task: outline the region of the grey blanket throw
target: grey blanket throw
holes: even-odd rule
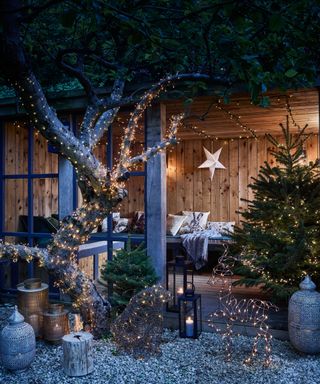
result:
[[[206,265],[208,258],[208,243],[209,237],[208,233],[204,232],[196,232],[188,234],[181,235],[182,240],[182,244],[186,251],[189,259],[193,261],[194,265],[197,270]]]

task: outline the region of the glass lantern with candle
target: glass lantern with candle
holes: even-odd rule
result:
[[[62,342],[62,337],[70,332],[70,329],[68,315],[69,311],[65,309],[62,304],[50,304],[47,311],[43,312],[43,336],[46,341],[54,344],[58,344]]]
[[[181,338],[198,338],[202,331],[202,319],[201,298],[201,294],[195,294],[194,289],[194,284],[187,286],[185,293],[178,298],[179,318],[179,334]]]
[[[186,261],[183,256],[177,256],[174,260],[167,263],[166,270],[166,280],[167,284],[166,286],[167,290],[172,294],[172,298],[167,304],[167,311],[172,312],[179,312],[178,301],[178,297],[184,294],[186,290],[188,284],[193,284],[194,274],[194,270],[192,261]]]

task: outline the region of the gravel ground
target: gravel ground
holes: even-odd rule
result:
[[[148,360],[136,360],[128,356],[117,354],[114,344],[110,340],[104,341],[95,341],[94,349],[95,368],[93,374],[80,378],[70,378],[64,375],[61,366],[61,359],[62,353],[61,346],[52,346],[38,341],[36,357],[30,368],[25,372],[18,374],[9,373],[0,366],[0,384],[60,384],[64,383],[99,384],[185,384],[219,384],[250,384],[270,384],[320,384],[320,361],[319,356],[301,356],[292,349],[289,343],[277,340],[273,340],[272,363],[269,368],[265,368],[257,361],[251,366],[244,365],[243,361],[250,348],[252,338],[244,336],[236,337],[234,341],[234,353],[232,363],[228,363],[224,361],[223,345],[221,337],[217,334],[203,333],[198,340],[180,339],[176,331],[165,331],[163,335],[162,355]]]

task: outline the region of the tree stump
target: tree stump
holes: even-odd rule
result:
[[[69,376],[84,376],[93,372],[93,360],[92,345],[93,337],[90,333],[86,332],[76,332],[64,336],[62,340],[63,342],[63,366],[65,374]]]

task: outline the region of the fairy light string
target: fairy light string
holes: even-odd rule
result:
[[[163,329],[163,305],[171,299],[171,294],[159,284],[146,288],[132,297],[129,303],[125,309],[116,319],[111,328],[113,339],[119,351],[130,353],[135,357],[140,359],[144,359],[159,353]]]
[[[199,136],[204,139],[215,141],[222,140],[224,144],[226,144],[235,140],[252,139],[259,141],[259,137],[257,134],[257,130],[251,127],[247,124],[242,122],[242,117],[240,114],[233,112],[225,107],[223,103],[223,100],[219,98],[215,98],[210,104],[206,112],[200,116],[191,116],[187,114],[184,120],[184,126],[188,129],[192,131],[195,135]],[[212,108],[215,108],[225,114],[225,116],[235,123],[239,127],[240,127],[244,133],[231,138],[216,135],[209,133],[198,125],[196,124],[192,124],[187,121],[192,118],[196,118],[204,122],[206,118]],[[293,114],[293,108],[290,103],[290,99],[294,98],[292,94],[288,95],[274,96],[272,104],[277,104],[281,103],[284,98],[283,106],[293,125],[298,130],[298,134],[302,130],[301,126],[297,123],[295,118]],[[241,105],[239,99],[236,103],[237,106]],[[314,132],[309,134],[313,136]]]
[[[229,255],[229,249],[227,244],[224,244],[224,250],[223,255],[219,258],[217,266],[213,268],[212,275],[208,282],[211,287],[219,286],[219,309],[209,314],[209,326],[213,328],[222,335],[225,341],[225,357],[226,361],[231,361],[232,357],[232,340],[234,336],[233,329],[237,322],[244,325],[250,325],[256,328],[257,332],[254,338],[250,355],[244,359],[244,364],[252,364],[257,357],[259,341],[262,340],[264,344],[263,356],[264,355],[263,363],[267,368],[271,363],[271,345],[272,337],[268,324],[269,310],[271,309],[276,311],[280,310],[275,305],[268,301],[257,299],[239,299],[234,296],[232,292],[232,283],[233,269],[236,262],[242,259],[242,254],[238,257]],[[223,330],[217,326],[216,319],[223,319],[225,322],[225,329]]]

